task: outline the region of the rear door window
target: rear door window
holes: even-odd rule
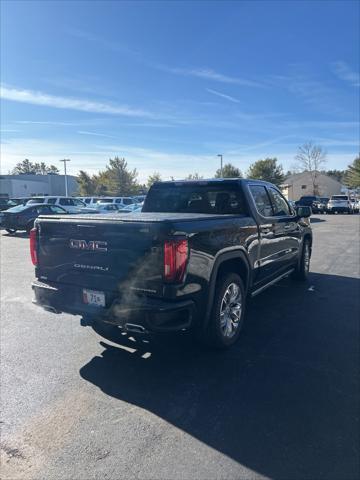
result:
[[[48,198],[48,202],[47,203],[52,205],[56,204],[56,199],[57,201],[56,197],[50,197],[52,198]]]

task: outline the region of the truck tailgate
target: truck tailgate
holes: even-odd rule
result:
[[[161,295],[163,260],[163,243],[162,238],[165,234],[163,223],[131,220],[128,215],[125,219],[100,216],[92,216],[52,217],[41,217],[37,222],[39,233],[39,244],[37,277],[49,281],[101,290],[114,291],[143,291],[151,295]]]

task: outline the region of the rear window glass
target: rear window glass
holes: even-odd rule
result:
[[[191,213],[210,214],[245,214],[245,204],[240,189],[235,186],[220,184],[183,184],[159,185],[152,188],[146,198],[142,211],[147,212]]]
[[[330,198],[333,200],[343,200],[347,201],[348,200],[348,196],[344,195],[335,195]]]
[[[31,204],[36,204],[43,203],[45,202],[45,198],[43,198],[35,197],[31,199],[26,203]]]

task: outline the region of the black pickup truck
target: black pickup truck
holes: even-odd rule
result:
[[[97,321],[115,325],[133,333],[158,333],[191,329],[202,339],[216,347],[228,347],[237,340],[243,323],[247,296],[254,296],[281,279],[291,274],[298,279],[306,279],[309,269],[312,244],[312,232],[309,224],[310,208],[305,206],[293,209],[275,186],[263,181],[235,179],[161,182],[153,185],[148,193],[141,213],[105,215],[42,216],[37,219],[30,236],[30,248],[32,260],[36,267],[36,280],[32,285],[35,295],[34,302],[53,312],[64,312],[92,317]]]

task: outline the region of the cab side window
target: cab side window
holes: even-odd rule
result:
[[[70,206],[74,206],[74,203],[72,199],[68,198],[60,198],[59,203],[61,205]]]
[[[66,212],[65,210],[58,206],[51,206],[49,207],[51,212],[51,213],[58,214],[65,214]]]
[[[258,185],[250,185],[250,191],[255,202],[256,208],[261,215],[265,217],[269,217],[273,216],[273,210],[271,204],[270,199],[265,187]]]
[[[270,187],[268,190],[271,200],[274,212],[273,216],[285,216],[292,215],[291,209],[290,208],[284,197],[276,190],[275,189]]]
[[[36,207],[36,213],[40,215],[44,215],[48,213],[49,213],[49,207],[46,205],[42,205],[44,206],[40,206]]]

